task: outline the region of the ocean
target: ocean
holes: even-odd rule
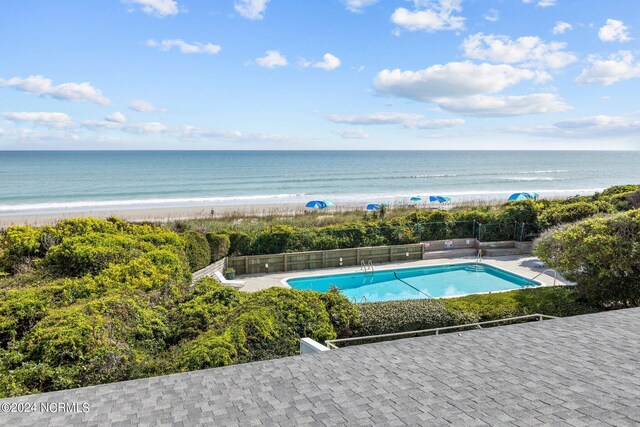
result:
[[[640,183],[640,152],[562,151],[222,151],[0,151],[0,215],[31,213],[78,212],[137,208],[300,203],[314,199],[330,199],[336,202],[372,203],[377,202],[402,202],[413,196],[446,195],[457,201],[506,198],[511,192],[534,191],[545,197],[552,197],[594,193],[612,185]]]

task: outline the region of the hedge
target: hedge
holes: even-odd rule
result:
[[[575,288],[558,286],[524,289],[514,291],[472,295],[461,297],[429,300],[427,299],[366,303],[358,305],[360,325],[355,335],[360,336],[405,332],[500,319],[538,313],[560,317],[591,313],[601,311],[602,308],[583,301]]]
[[[569,225],[550,230],[535,242],[534,253],[549,266],[557,270],[567,278],[577,283],[577,290],[583,298],[595,304],[611,307],[634,307],[640,305],[640,209],[614,215],[591,218]]]
[[[221,234],[209,232],[205,234],[205,236],[210,248],[211,256],[211,262],[217,261],[227,256],[229,252],[230,246],[230,237],[226,234]]]
[[[211,260],[211,252],[209,244],[205,236],[195,231],[190,230],[183,233],[182,236],[185,242],[185,249],[188,262],[192,272],[203,268],[210,264]]]

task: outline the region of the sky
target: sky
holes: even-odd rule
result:
[[[73,0],[3,1],[0,14],[0,150],[170,149],[275,150],[487,149],[640,150],[640,0],[99,0],[80,2]]]

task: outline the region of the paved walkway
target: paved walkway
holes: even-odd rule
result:
[[[319,275],[326,275],[361,271],[359,266],[350,266],[340,268],[328,268],[312,270],[301,270],[267,274],[244,275],[239,278],[246,282],[241,290],[251,292],[276,286],[284,287],[288,286],[281,281],[286,278]],[[525,277],[531,278],[542,272],[544,268],[536,267],[534,262],[539,260],[529,255],[515,255],[511,256],[485,258],[482,262],[507,270]],[[460,258],[452,258],[376,264],[373,267],[377,270],[393,269],[434,265],[475,262],[477,257],[464,257]],[[553,272],[539,276],[536,280],[548,286],[552,286],[554,281]],[[558,285],[567,283],[562,277],[558,277]]]
[[[229,426],[272,425],[392,425],[526,426],[541,425],[564,426],[630,426],[640,423],[640,308],[589,315],[358,346],[321,353],[59,392],[0,401],[2,408],[11,403],[86,402],[90,405],[88,412],[73,414],[36,412],[30,414],[0,413],[0,426],[146,425],[169,425],[188,426],[208,424]]]

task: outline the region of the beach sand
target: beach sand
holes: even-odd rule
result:
[[[265,204],[261,204],[166,207],[140,208],[87,211],[77,211],[41,213],[26,213],[4,214],[0,215],[0,229],[15,225],[29,225],[38,226],[52,224],[65,219],[81,217],[90,217],[101,218],[116,217],[135,222],[147,221],[152,222],[164,222],[178,220],[216,218],[227,216],[287,216],[299,214],[310,210],[300,203],[289,203]],[[461,206],[496,205],[505,203],[505,199],[474,199],[470,198],[457,202],[444,204],[422,203],[417,205],[404,202],[388,203],[388,209],[413,207],[423,209],[449,209]],[[359,210],[364,212],[364,207],[362,203],[348,202],[336,202],[334,207],[324,211],[328,213],[339,211],[348,211]]]
[[[279,215],[285,216],[299,214],[307,210],[303,205],[297,203],[289,204],[265,204],[243,205],[199,206],[175,207],[161,207],[137,209],[128,209],[97,211],[88,211],[57,213],[29,213],[0,215],[0,228],[5,228],[14,225],[32,225],[36,226],[52,224],[65,219],[81,217],[90,217],[101,218],[116,217],[131,221],[139,221],[162,222],[184,219],[197,219],[219,217],[235,214],[239,216],[256,216]],[[338,203],[330,211],[363,209],[361,203]]]

